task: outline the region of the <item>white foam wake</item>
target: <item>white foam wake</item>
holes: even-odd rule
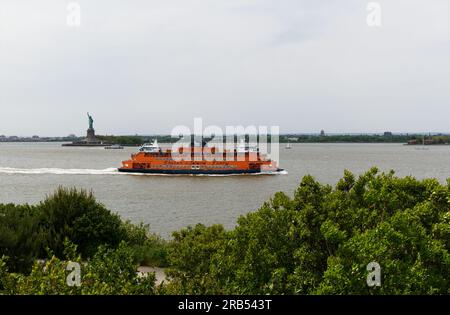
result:
[[[146,173],[122,173],[125,174],[144,176],[159,176],[180,177],[228,177],[249,176],[254,176],[275,175],[288,175],[288,173],[285,169],[281,171],[266,171],[258,173],[246,173],[224,174],[164,174],[152,173],[154,174]]]
[[[0,167],[0,173],[7,174],[43,174],[66,175],[110,175],[119,174],[117,168],[97,169],[72,169],[50,168],[42,168],[28,169],[20,168]]]
[[[117,175],[121,174],[124,175],[147,176],[205,176],[218,177],[239,176],[243,176],[274,175],[283,175],[288,174],[286,170],[280,171],[270,171],[258,173],[248,174],[190,174],[178,174],[180,175],[172,174],[161,174],[153,173],[155,174],[145,173],[122,173],[118,172],[117,168],[97,169],[73,169],[51,168],[36,168],[32,169],[3,167],[0,167],[0,174],[23,174],[27,175],[40,174],[67,175]]]

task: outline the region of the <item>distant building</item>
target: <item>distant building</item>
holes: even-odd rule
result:
[[[321,136],[325,136],[325,131],[323,130],[321,130],[320,134]]]
[[[33,134],[32,139],[36,140],[40,138],[38,135],[34,135]]]
[[[384,136],[386,137],[390,137],[393,136],[393,133],[389,131],[385,131],[387,132],[384,132]]]

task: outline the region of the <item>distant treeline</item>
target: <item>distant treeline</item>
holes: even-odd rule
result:
[[[437,135],[427,136],[416,134],[411,135],[397,134],[390,134],[388,135],[286,135],[280,136],[280,142],[309,143],[407,143],[411,141],[416,141],[422,143],[424,137],[429,142],[433,142],[433,144],[448,144],[450,141],[450,135]]]
[[[97,138],[98,139],[106,143],[125,145],[136,146],[141,145],[151,140],[147,137],[141,136],[104,136],[98,135]]]
[[[354,134],[334,134],[330,135],[306,134],[283,134],[278,137],[280,143],[372,143],[412,143],[421,144],[425,141],[428,144],[450,144],[450,135],[444,134],[427,135],[419,134],[389,134],[362,134],[358,135]],[[157,139],[159,143],[176,143],[181,137],[172,137],[169,135],[123,135],[119,136],[109,135],[97,135],[96,137],[105,143],[118,144],[126,146],[138,146],[147,143],[152,142]],[[14,137],[0,137],[0,142],[64,142],[81,141],[85,137],[55,137],[51,138],[47,137],[43,138],[35,137],[24,138]],[[271,137],[269,134],[266,139],[271,143]],[[212,138],[205,137],[204,140],[208,142]],[[246,135],[246,141],[250,138]]]
[[[446,144],[450,143],[450,135],[436,135],[426,136],[418,134],[389,134],[385,135],[373,134],[349,135],[315,135],[293,134],[279,135],[279,143],[286,143],[288,142],[293,143],[406,143],[415,141],[421,144],[425,138],[427,144]],[[136,135],[134,136],[97,136],[99,139],[109,143],[125,145],[140,145],[144,143],[151,142],[157,139],[159,143],[174,143],[181,138],[176,137],[172,137],[169,135],[164,135],[144,136]],[[270,135],[267,137],[269,142],[272,140]],[[205,142],[212,139],[205,137]],[[246,141],[250,138],[246,135]]]

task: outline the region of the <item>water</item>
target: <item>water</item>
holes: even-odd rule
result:
[[[98,200],[125,219],[129,219],[136,223],[141,222],[149,223],[152,231],[169,238],[172,232],[186,226],[198,223],[210,224],[219,223],[231,229],[240,215],[256,210],[277,191],[283,191],[290,195],[294,192],[302,176],[310,174],[323,183],[335,184],[342,176],[345,168],[357,174],[367,171],[371,166],[377,166],[384,171],[393,169],[401,176],[412,175],[418,178],[434,177],[443,182],[450,176],[450,146],[433,146],[426,150],[420,150],[416,147],[397,144],[293,144],[291,150],[285,150],[281,144],[281,167],[288,171],[287,175],[241,176],[174,176],[134,175],[119,173],[115,170],[137,148],[126,148],[122,150],[106,150],[102,148],[91,148],[63,147],[58,143],[1,143],[0,148],[0,203],[37,203],[51,193],[59,186],[75,186],[93,191]]]

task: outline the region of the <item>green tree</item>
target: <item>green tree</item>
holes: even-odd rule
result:
[[[27,205],[20,206],[16,206],[12,204],[0,205],[0,255],[5,255],[11,257],[8,261],[8,267],[14,270],[25,271],[32,265],[35,258],[41,251],[41,244],[45,241],[46,237],[45,233],[39,226],[39,212],[36,207]]]
[[[276,294],[449,294],[450,185],[443,186],[435,179],[417,180],[411,177],[399,178],[392,172],[380,173],[375,167],[357,178],[347,171],[335,187],[320,184],[310,176],[304,176],[292,199],[282,193],[277,194],[257,211],[239,218],[236,228],[230,232],[212,233],[223,229],[217,226],[212,229],[201,226],[174,234],[175,250],[171,251],[170,260],[179,273],[172,273],[174,289],[181,293]],[[368,274],[367,265],[372,262],[378,262],[382,269],[382,287],[368,287],[366,280]]]
[[[155,279],[154,274],[150,274],[144,277],[140,277],[137,273],[137,266],[133,261],[133,254],[123,241],[116,249],[109,249],[103,246],[100,247],[98,252],[89,261],[82,261],[80,255],[76,256],[76,246],[66,240],[65,245],[73,248],[69,251],[72,257],[70,261],[79,263],[81,267],[81,286],[69,286],[66,280],[69,275],[69,271],[65,270],[70,260],[62,260],[54,256],[43,264],[36,262],[33,266],[31,273],[29,275],[9,273],[6,264],[7,257],[0,258],[0,287],[2,292],[7,294],[30,295],[63,295],[67,294],[84,295],[147,295],[155,293]]]
[[[43,230],[47,231],[47,242],[45,245],[51,249],[57,257],[61,257],[64,247],[64,239],[67,238],[72,242],[78,245],[79,251],[83,258],[91,257],[96,251],[98,246],[103,245],[117,246],[125,237],[125,233],[119,216],[110,212],[102,204],[98,203],[92,193],[88,193],[83,190],[60,188],[55,193],[44,201],[40,203],[38,207],[41,213],[40,225]]]

